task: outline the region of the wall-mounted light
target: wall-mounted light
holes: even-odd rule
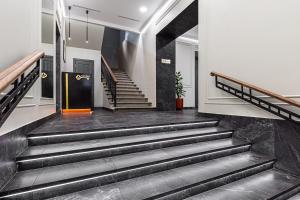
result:
[[[89,43],[89,25],[88,27],[89,19],[89,10],[86,10],[87,19],[86,24],[86,43]]]
[[[71,21],[70,17],[71,11],[71,6],[68,7],[69,13],[69,32],[68,39],[70,42],[71,38]]]

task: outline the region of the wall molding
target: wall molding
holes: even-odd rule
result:
[[[173,8],[177,6],[177,4],[182,0],[175,0],[168,8],[168,9],[159,16],[155,23],[155,25],[158,25],[173,9]]]

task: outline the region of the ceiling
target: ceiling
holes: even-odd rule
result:
[[[74,18],[86,18],[85,9],[77,8],[72,5],[77,5],[83,7],[90,8],[95,10],[99,10],[101,12],[90,11],[90,18],[106,25],[110,25],[111,27],[120,28],[125,27],[130,30],[140,31],[147,22],[160,7],[168,1],[166,0],[65,0],[66,13],[68,17],[68,6],[72,6],[71,17]],[[147,7],[148,11],[144,13],[140,12],[140,8],[143,6]]]

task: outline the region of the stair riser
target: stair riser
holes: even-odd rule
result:
[[[127,104],[117,103],[117,107],[120,108],[151,108],[151,104],[150,103],[144,104]]]
[[[144,95],[142,94],[117,94],[117,98],[127,98],[138,97],[142,97],[143,99]],[[110,95],[108,95],[108,98],[112,98],[112,96]]]
[[[146,200],[181,200],[207,191],[228,184],[242,179],[262,172],[270,169],[273,167],[274,161],[270,161],[270,162],[247,168],[230,173],[217,177],[213,179],[204,181],[197,184],[194,184],[189,187],[188,186],[183,188],[181,189],[183,190],[177,189],[176,191],[163,194],[158,196],[145,199]]]
[[[213,127],[217,125],[218,121],[212,121],[210,122],[205,122],[180,124],[155,126],[156,127],[140,127],[124,129],[114,130],[97,131],[81,133],[75,132],[77,133],[64,134],[60,134],[62,133],[47,136],[43,135],[32,135],[28,137],[29,144],[30,146],[51,144],[71,142],[90,140],[97,139],[101,139],[117,137],[135,135],[163,132],[181,130],[193,129],[209,127]]]
[[[191,144],[201,142],[228,138],[232,136],[232,132],[227,132],[223,133],[203,135],[176,138],[171,138],[166,140],[162,140],[145,143],[145,142],[127,144],[125,145],[121,145],[106,149],[100,148],[81,151],[67,152],[70,154],[66,154],[66,152],[59,154],[53,154],[45,155],[41,158],[24,158],[17,160],[18,167],[20,171],[25,170],[34,169],[44,167],[64,164],[95,159],[126,154],[152,150],[157,149],[182,145]]]
[[[132,84],[127,84],[119,85],[118,83],[117,88],[122,89],[128,89],[126,88],[133,89],[138,89],[138,87],[136,85]],[[107,85],[105,84],[104,83],[104,87],[107,88]]]
[[[117,90],[117,96],[118,94],[118,93],[124,95],[122,94],[128,95],[135,94],[133,95],[140,94],[141,94],[141,91],[137,90]],[[106,92],[111,92],[108,90],[106,90]]]
[[[245,152],[249,150],[250,145],[245,145],[243,146],[233,147],[221,149],[215,151],[205,152],[193,155],[185,156],[178,158],[169,159],[169,160],[155,162],[131,167],[101,174],[96,174],[94,175],[76,178],[72,180],[68,180],[64,181],[64,185],[58,186],[51,190],[50,188],[38,191],[33,191],[29,192],[24,196],[26,194],[21,195],[22,198],[27,199],[32,199],[32,197],[47,198],[55,197],[56,196],[88,189],[126,180],[159,172],[197,163],[218,158],[231,155]],[[51,185],[44,185],[45,188]],[[52,183],[53,185],[56,183]]]
[[[300,184],[299,184],[295,186],[286,191],[283,192],[273,197],[268,199],[269,200],[285,200],[289,199],[294,196],[300,193]]]
[[[134,99],[124,99],[126,100],[121,99],[117,99],[117,104],[128,103],[134,102],[143,103],[147,103],[147,99],[139,98],[141,99],[136,99],[132,98]],[[110,99],[110,103],[113,103],[112,99],[111,101]]]

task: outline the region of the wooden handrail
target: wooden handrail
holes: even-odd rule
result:
[[[211,76],[219,77],[226,80],[239,84],[250,89],[254,90],[271,97],[275,98],[288,104],[300,108],[300,102],[290,99],[278,94],[276,94],[272,92],[261,88],[256,86],[239,80],[225,75],[220,73],[215,72],[211,72]]]
[[[20,76],[25,73],[25,71],[29,68],[36,62],[41,58],[44,56],[44,52],[40,51],[35,51],[35,52],[27,56],[19,61],[13,65],[0,72],[0,92],[2,92],[11,84]]]
[[[117,82],[117,80],[110,67],[106,60],[103,56],[102,54],[101,57],[105,65],[105,66],[109,72],[114,82]]]

